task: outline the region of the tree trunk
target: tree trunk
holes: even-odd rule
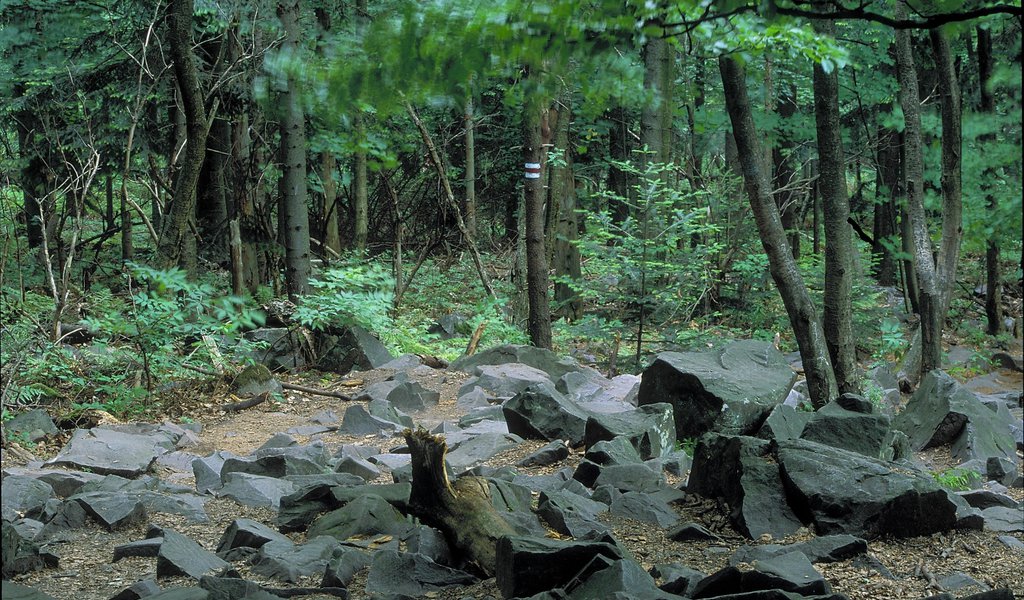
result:
[[[41,154],[41,146],[37,141],[39,122],[33,111],[27,110],[18,114],[16,118],[19,151],[22,164],[19,181],[24,201],[23,211],[26,228],[28,247],[32,249],[42,246],[44,233],[44,200],[48,192],[47,183],[52,176],[48,163]],[[23,94],[22,86],[18,85],[14,94],[17,98]]]
[[[464,114],[465,140],[465,174],[464,178],[465,192],[465,199],[463,205],[464,218],[468,234],[475,242],[478,235],[476,198],[475,145],[475,125],[474,108],[471,85],[467,95]]]
[[[825,252],[825,276],[823,321],[825,336],[838,387],[840,393],[859,393],[860,389],[855,345],[852,329],[852,307],[853,253],[852,230],[849,224],[850,208],[846,185],[838,96],[839,85],[837,71],[826,72],[819,63],[813,66],[813,82],[819,165],[819,192],[822,197],[826,243]],[[831,21],[821,21],[816,24],[816,31],[832,37],[836,28]]]
[[[357,255],[365,255],[368,239],[368,196],[367,155],[365,149],[359,149],[355,152],[354,163],[353,201],[354,213],[354,235],[353,246]],[[356,134],[361,146],[365,140],[366,132],[364,115],[357,116]]]
[[[285,267],[285,279],[289,297],[294,299],[309,292],[308,280],[310,275],[310,240],[306,199],[306,146],[304,117],[300,96],[294,76],[288,75],[288,90],[283,94],[284,112],[281,121],[281,145],[282,173],[280,188],[282,213],[278,216],[284,221]],[[281,50],[293,60],[299,60],[299,43],[302,33],[299,28],[300,0],[287,0],[278,4],[278,12],[285,34]]]
[[[572,183],[572,158],[569,146],[569,129],[571,118],[571,91],[566,85],[562,91],[555,110],[549,111],[549,119],[554,118],[552,141],[552,148],[562,152],[561,164],[551,165],[549,171],[549,183],[547,191],[547,205],[545,234],[547,258],[549,265],[554,263],[554,254],[559,235],[560,224],[564,216],[566,197],[571,191]]]
[[[879,146],[877,154],[876,193],[873,221],[873,235],[872,254],[874,258],[876,280],[880,286],[896,286],[896,261],[890,245],[897,239],[897,207],[900,203],[902,188],[899,179],[899,138],[896,132],[879,126],[877,138]]]
[[[337,169],[337,163],[333,154],[328,150],[324,150],[321,154],[321,176],[323,191],[324,245],[337,253],[341,253],[341,247],[337,201],[337,186],[334,176]]]
[[[641,116],[641,144],[645,146],[650,153],[645,157],[644,162],[668,163],[670,159],[670,144],[666,144],[666,140],[671,139],[672,97],[672,51],[667,41],[660,38],[652,38],[646,44],[644,50],[644,62],[645,66],[644,81],[645,89],[652,91],[655,97],[654,103],[644,106]]]
[[[552,168],[550,195],[552,208],[557,207],[557,222],[552,232],[552,263],[556,278],[554,289],[555,300],[558,315],[570,321],[574,321],[582,316],[582,302],[576,294],[572,284],[562,280],[579,281],[582,276],[579,250],[575,243],[578,236],[578,228],[572,154],[568,141],[572,96],[571,89],[566,85],[559,102],[558,117],[554,138],[555,148],[563,150],[563,164]]]
[[[460,477],[453,486],[449,481],[445,467],[446,443],[442,436],[433,436],[421,429],[414,432],[408,429],[403,433],[411,454],[412,486],[409,502],[412,512],[425,522],[440,529],[452,543],[455,549],[485,577],[492,577],[496,570],[496,544],[501,537],[515,534],[514,529],[494,507],[491,499],[487,480],[481,477],[467,476]]]
[[[228,193],[226,187],[226,168],[230,152],[231,124],[226,118],[218,117],[212,120],[207,143],[207,147],[198,190],[196,211],[199,230],[202,237],[204,250],[218,260],[224,255],[228,217]]]
[[[905,122],[904,153],[904,175],[906,179],[907,205],[910,224],[919,292],[919,307],[922,348],[921,372],[909,375],[918,377],[941,366],[941,329],[938,319],[941,303],[941,294],[937,279],[935,263],[932,258],[932,246],[927,224],[923,198],[924,172],[921,134],[919,89],[911,45],[911,33],[907,30],[897,30],[895,34],[896,46],[897,74],[899,85],[899,100],[903,110]],[[895,14],[902,18],[907,8],[897,2]],[[915,386],[919,379],[912,381]]]
[[[612,223],[620,224],[626,220],[630,213],[630,203],[633,187],[631,183],[629,174],[616,164],[629,161],[631,145],[628,130],[628,112],[621,106],[616,106],[610,110],[608,117],[612,123],[610,132],[609,145],[609,153],[612,163],[609,167],[608,176],[608,188],[615,196],[609,200],[609,210]]]
[[[1000,252],[997,233],[995,229],[986,242],[986,292],[985,307],[987,322],[987,334],[996,335],[1002,328],[1002,290],[999,261]],[[995,101],[991,86],[993,63],[991,33],[987,28],[977,27],[977,54],[981,103],[980,108],[984,114],[995,115]],[[998,207],[998,200],[994,194],[986,193],[987,210],[994,216]],[[984,144],[994,141],[995,134],[985,134],[979,141]],[[994,174],[986,171],[985,181],[990,180]]]
[[[120,214],[121,244],[121,254],[122,262],[126,262],[132,260],[134,256],[134,251],[132,235],[133,234],[131,210],[123,195],[120,199],[120,204],[119,208]]]
[[[243,111],[237,124],[233,129],[232,154],[232,204],[233,218],[239,221],[241,246],[240,250],[241,270],[244,289],[251,293],[255,293],[261,281],[259,263],[258,241],[261,237],[261,227],[256,215],[253,195],[255,191],[249,186],[252,155],[248,113]]]
[[[769,259],[770,271],[784,303],[800,350],[812,404],[818,409],[839,396],[824,334],[814,303],[809,294],[788,245],[778,210],[771,196],[771,189],[755,127],[747,91],[744,70],[736,60],[723,55],[719,60],[727,108],[732,124],[737,150],[750,203],[764,249]]]
[[[544,190],[541,184],[542,142],[542,108],[528,100],[524,112],[524,137],[523,152],[525,167],[525,197],[527,276],[527,292],[529,305],[528,320],[528,330],[532,345],[550,349],[552,344],[549,301],[548,296],[548,269],[544,239]]]
[[[780,212],[783,226],[787,233],[787,239],[795,260],[800,258],[800,227],[799,218],[802,212],[793,185],[797,175],[792,154],[796,147],[791,135],[780,132],[772,152],[772,161],[774,165],[774,190],[773,195]],[[792,119],[796,113],[796,88],[794,84],[785,92],[780,94],[776,107],[776,112],[782,122]]]
[[[180,266],[190,273],[195,272],[195,239],[189,230],[195,215],[196,190],[206,152],[206,139],[208,132],[208,120],[196,64],[192,51],[193,0],[171,0],[168,12],[168,35],[175,76],[181,96],[183,113],[185,118],[186,138],[184,151],[175,180],[171,207],[164,221],[157,252],[161,267]]]

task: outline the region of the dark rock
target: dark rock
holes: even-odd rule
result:
[[[271,541],[290,542],[290,539],[273,529],[257,521],[242,518],[234,520],[223,533],[216,550],[218,554],[240,547],[259,548]]]
[[[585,427],[584,443],[587,448],[600,441],[605,441],[620,437],[627,439],[644,460],[659,457],[669,452],[675,447],[676,435],[672,405],[666,403],[644,404],[633,411],[610,414],[591,415],[587,420]]]
[[[701,525],[696,523],[690,522],[679,526],[666,533],[666,537],[671,540],[679,542],[688,541],[703,541],[720,540],[719,536],[713,533]]]
[[[964,492],[957,492],[957,495],[963,498],[970,506],[983,510],[995,506],[1001,506],[1009,508],[1017,508],[1019,505],[1014,499],[1004,494],[994,492],[987,490],[972,490]]]
[[[287,539],[272,540],[260,546],[258,551],[250,560],[254,572],[262,576],[290,583],[296,583],[303,577],[323,573],[335,550],[339,545],[339,539],[327,536],[309,537],[307,542],[298,545]]]
[[[0,485],[0,509],[2,509],[2,518],[7,521],[14,521],[21,518],[41,519],[46,503],[55,496],[53,488],[48,484],[33,477],[22,475],[6,475]]]
[[[164,529],[162,533],[163,541],[158,552],[156,567],[157,578],[183,575],[198,580],[204,575],[226,568],[230,565],[189,538],[170,529]]]
[[[355,435],[375,435],[383,433],[391,433],[402,430],[405,426],[400,423],[380,418],[372,415],[361,405],[356,404],[348,407],[344,414],[342,425],[339,430],[340,432]]]
[[[407,371],[423,365],[423,363],[420,357],[414,354],[405,353],[395,358],[380,366],[379,369],[388,369],[398,371]]]
[[[289,328],[282,327],[278,328],[260,328],[246,332],[243,335],[248,341],[263,345],[260,349],[251,352],[251,356],[256,362],[265,366],[271,371],[289,371],[298,369],[306,365],[306,356],[303,348],[304,340],[301,335]]]
[[[340,332],[332,331],[320,336],[317,367],[321,370],[334,372],[343,375],[348,373],[353,369],[368,370],[380,368],[395,358],[380,341],[370,332],[359,326],[352,326]]]
[[[161,591],[160,586],[152,578],[138,581],[109,599],[111,600],[137,600],[155,595]]]
[[[623,437],[616,437],[609,440],[602,440],[588,446],[584,456],[588,460],[599,465],[608,466],[627,464],[637,464],[643,461],[637,448],[627,439]]]
[[[681,563],[669,563],[655,566],[652,570],[652,575],[657,577],[664,582],[658,587],[664,591],[685,597],[689,597],[689,592],[702,580],[706,578],[706,574],[691,568]]]
[[[22,585],[8,580],[5,575],[0,592],[5,600],[55,600],[53,597],[29,586]]]
[[[175,443],[164,435],[139,435],[98,428],[84,430],[76,430],[71,439],[56,456],[45,464],[51,466],[59,466],[77,470],[86,470],[102,475],[112,474],[134,479],[148,471],[158,455],[164,452],[160,444],[170,442],[170,450]]]
[[[1004,457],[1016,462],[1016,446],[1008,424],[1000,421],[992,411],[984,407],[975,394],[941,371],[933,371],[925,376],[920,386],[894,423],[895,427],[908,435],[913,449],[919,450],[950,444],[952,456],[962,462],[972,459],[986,460],[993,456]]]
[[[401,373],[393,379],[368,386],[362,396],[367,397],[371,400],[383,400],[399,410],[407,413],[424,410],[429,406],[437,406],[441,395],[437,392],[427,389],[419,383],[409,379],[407,375]]]
[[[327,565],[321,587],[347,587],[356,573],[370,565],[372,561],[372,555],[359,549],[341,546]]]
[[[366,481],[370,481],[377,478],[380,474],[380,470],[374,465],[365,459],[347,456],[339,460],[334,471],[341,473],[347,473],[355,475]]]
[[[991,590],[988,585],[978,581],[963,572],[955,572],[937,581],[939,587],[944,590],[951,591],[960,591],[966,588],[973,588],[985,591]]]
[[[786,496],[798,514],[807,515],[813,522],[819,535],[843,533],[870,538],[886,534],[898,537],[925,535],[954,528],[958,525],[958,502],[968,509],[966,502],[940,488],[930,475],[898,468],[896,464],[866,457],[859,454],[804,440],[781,441],[776,454],[787,491]],[[848,484],[852,481],[862,482],[855,486]]]
[[[571,580],[564,587],[569,599],[584,600],[598,598],[633,600],[674,600],[676,597],[658,588],[653,579],[636,561],[629,559],[612,559],[602,555],[597,555]]]
[[[496,549],[497,561],[496,583],[504,598],[525,597],[562,586],[570,581],[572,577],[599,555],[615,560],[621,559],[623,555],[620,549],[610,543],[602,542],[562,541],[539,537],[507,536],[500,539]]]
[[[673,405],[676,434],[681,439],[696,437],[710,430],[734,434],[752,434],[759,428],[774,406],[784,401],[797,375],[771,343],[750,340],[731,342],[722,348],[704,352],[661,353],[643,373],[637,400],[640,406],[667,401]]]
[[[110,531],[131,526],[145,522],[148,516],[145,506],[138,498],[131,494],[98,492],[87,492],[77,494],[67,501],[79,503],[88,515]]]
[[[662,528],[666,528],[674,524],[679,520],[679,516],[669,507],[668,503],[655,499],[651,495],[639,492],[629,491],[613,500],[610,506],[610,512],[615,515],[632,519],[639,521],[653,523]]]
[[[555,440],[520,460],[516,465],[522,467],[545,466],[553,464],[565,459],[569,456],[569,449],[563,440]]]
[[[275,448],[284,448],[298,446],[298,442],[293,436],[286,433],[279,432],[275,434],[260,446],[257,450],[267,450]]]
[[[531,346],[517,345],[503,345],[484,350],[473,355],[460,357],[450,365],[450,369],[463,371],[472,374],[477,374],[481,365],[502,365],[512,363],[521,363],[543,371],[551,382],[557,381],[569,372],[581,370],[580,364],[569,358],[560,358],[550,350]]]
[[[192,467],[194,476],[196,483],[196,490],[201,493],[211,493],[217,490],[222,486],[221,471],[225,461],[231,458],[240,458],[230,452],[222,451],[218,451],[206,457],[195,458],[192,462]]]
[[[459,395],[472,391],[476,386],[497,398],[508,399],[525,390],[536,385],[549,385],[554,390],[554,385],[545,372],[527,365],[518,363],[496,365],[484,365],[476,368],[476,375],[466,380],[459,390]]]
[[[873,458],[883,458],[884,451],[892,446],[890,433],[891,425],[889,417],[885,415],[866,414],[862,411],[850,411],[837,402],[831,402],[815,412],[805,426],[800,437],[815,442],[852,451]]]
[[[393,595],[398,594],[414,597],[422,597],[426,594],[454,585],[470,585],[477,582],[477,578],[468,573],[438,564],[422,554],[384,550],[376,553],[372,559],[366,584],[366,592],[372,595]]]
[[[564,490],[549,492],[541,492],[536,513],[556,531],[565,535],[569,535],[575,538],[581,538],[592,532],[605,532],[609,529],[598,521],[597,515],[607,511],[608,507],[603,504]]]
[[[999,541],[1003,543],[1006,547],[1019,552],[1024,552],[1024,542],[1012,536],[1007,535],[998,536]]]
[[[223,486],[218,492],[219,496],[230,498],[243,505],[255,507],[265,507],[278,508],[283,497],[293,493],[296,487],[294,483],[277,477],[259,475],[241,472],[225,473]]]
[[[1014,600],[1016,596],[1013,591],[1007,588],[999,589],[976,593],[966,596],[962,596],[959,600]]]
[[[519,436],[510,434],[488,433],[476,436],[469,440],[459,444],[448,452],[446,459],[451,468],[458,473],[488,460],[499,453],[517,447],[523,440]]]
[[[1024,508],[1019,507],[1013,508],[1009,508],[1001,506],[994,506],[981,511],[984,518],[984,527],[989,530],[1006,533],[1013,532],[1024,532]]]
[[[113,553],[113,558],[112,562],[117,562],[123,558],[132,557],[157,558],[164,538],[156,537],[153,538],[147,538],[115,546]]]
[[[279,600],[280,596],[271,593],[262,588],[259,584],[243,579],[232,577],[203,576],[199,581],[199,587],[209,593],[209,600]]]
[[[41,569],[47,566],[47,558],[40,550],[39,545],[24,537],[18,529],[5,519],[2,523],[2,532],[0,536],[2,540],[2,576],[4,580],[13,576]]]
[[[856,394],[850,393],[843,393],[835,402],[838,406],[847,411],[865,414],[872,414],[874,411],[874,407],[870,401]]]
[[[625,464],[600,467],[599,472],[591,487],[610,485],[621,491],[655,492],[665,487],[665,480],[661,471],[653,469],[646,464]]]
[[[40,409],[33,409],[18,414],[4,423],[4,428],[9,438],[22,437],[33,443],[44,439],[48,436],[60,432],[46,412]]]
[[[358,535],[386,534],[401,535],[409,529],[410,523],[405,517],[380,496],[372,494],[365,494],[353,500],[341,508],[331,511],[314,521],[307,532],[307,537],[326,535],[342,540]]]
[[[467,392],[461,390],[456,403],[459,408],[467,409],[489,407],[495,398],[493,395],[489,394],[480,386],[475,386]]]
[[[755,539],[766,533],[775,538],[782,538],[795,532],[802,526],[801,521],[785,501],[786,496],[778,468],[771,456],[769,442],[750,437],[709,434],[701,438],[694,451],[694,460],[686,490],[710,498],[724,498],[731,509],[730,520],[734,528],[745,536]],[[722,473],[730,474],[723,478]]]
[[[438,339],[445,340],[472,333],[469,329],[467,318],[463,315],[455,313],[444,315],[428,328],[427,333],[437,335]]]
[[[1007,458],[994,456],[987,459],[986,464],[986,476],[991,481],[996,481],[1004,485],[1012,485],[1019,476],[1017,466],[1015,462]]]
[[[84,508],[78,502],[63,502],[55,512],[53,517],[48,521],[36,539],[46,540],[61,536],[66,531],[84,527],[88,521],[88,516]]]
[[[589,415],[584,409],[557,391],[552,384],[546,382],[529,388],[519,393],[503,404],[502,410],[509,431],[524,438],[550,440],[564,440],[574,447],[583,443],[586,421]]]
[[[804,596],[825,594],[832,591],[829,585],[803,554],[795,551],[758,562],[753,571],[742,571],[732,566],[726,567],[700,581],[694,588],[692,594],[693,598],[709,598],[757,591],[778,590],[797,593]]]
[[[184,587],[178,586],[163,590],[146,598],[149,600],[210,600],[210,593],[202,588],[196,587]]]
[[[88,472],[59,469],[43,469],[9,468],[3,470],[3,477],[22,476],[33,478],[49,485],[57,497],[66,498],[78,492],[82,486],[87,483],[103,479],[103,475]]]
[[[391,483],[393,484],[370,485],[354,485],[336,486],[331,489],[332,496],[338,505],[344,505],[368,494],[382,498],[400,511],[408,511],[409,496],[411,492],[411,485],[407,483]]]
[[[757,437],[770,440],[782,440],[800,438],[808,422],[814,417],[815,413],[800,411],[791,406],[781,404],[774,407],[757,433]]]
[[[729,564],[735,566],[741,563],[750,563],[793,552],[799,552],[806,556],[811,563],[824,563],[837,562],[849,559],[865,554],[867,550],[867,542],[860,538],[844,534],[816,537],[808,541],[795,544],[785,545],[776,544],[748,545],[740,547],[729,559]]]
[[[401,539],[410,553],[420,554],[441,565],[452,565],[452,554],[451,549],[443,533],[431,527],[423,525],[419,525],[411,528]]]

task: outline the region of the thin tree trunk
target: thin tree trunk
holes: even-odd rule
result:
[[[523,154],[525,166],[525,195],[527,278],[527,292],[529,305],[528,318],[528,330],[532,344],[537,347],[550,349],[552,344],[549,301],[548,296],[548,266],[546,258],[544,238],[544,191],[542,185],[542,109],[537,104],[527,101],[524,112]]]
[[[630,141],[628,131],[628,112],[621,106],[615,106],[609,113],[609,118],[612,123],[609,140],[609,155],[613,163],[609,166],[608,177],[609,190],[614,194],[614,198],[609,200],[609,212],[613,223],[620,224],[629,216],[632,187],[629,178],[629,174],[616,163],[623,163],[630,160]]]
[[[281,141],[282,177],[280,181],[282,214],[278,216],[284,223],[285,262],[285,279],[289,297],[294,299],[307,293],[310,273],[310,237],[306,199],[306,142],[304,117],[296,81],[289,74],[287,91],[283,93],[284,111],[281,122]],[[300,6],[298,0],[288,0],[278,4],[278,12],[285,34],[282,50],[293,60],[298,60],[301,31],[299,25]]]
[[[555,147],[564,151],[563,165],[552,168],[550,196],[551,200],[551,207],[558,207],[558,219],[552,233],[552,263],[556,277],[554,292],[558,314],[569,321],[574,321],[582,316],[582,302],[576,294],[572,284],[562,280],[567,279],[574,282],[582,279],[581,260],[579,250],[575,243],[578,235],[578,229],[572,154],[568,142],[572,95],[570,87],[565,86],[559,102],[558,117],[554,138]]]
[[[845,176],[845,168],[840,121],[837,71],[826,72],[819,63],[813,66],[813,82],[819,163],[819,188],[824,207],[824,223],[826,240],[824,302],[823,321],[825,336],[838,387],[840,393],[859,393],[860,389],[855,345],[852,329],[852,307],[853,253],[852,232],[849,222],[850,208]],[[817,31],[831,37],[836,30],[832,21],[819,21],[816,25]]]
[[[547,191],[547,203],[545,236],[548,265],[553,264],[555,248],[558,239],[560,223],[565,209],[564,204],[572,186],[571,153],[568,142],[569,138],[571,91],[567,87],[563,87],[563,91],[559,99],[557,110],[549,111],[549,120],[552,115],[555,120],[552,138],[553,149],[562,151],[561,165],[552,165],[549,170],[549,183]]]
[[[898,29],[895,33],[896,45],[897,74],[899,85],[899,100],[903,110],[905,122],[904,158],[908,212],[910,224],[919,292],[919,307],[922,348],[921,372],[907,375],[917,377],[941,366],[941,328],[938,320],[941,304],[941,294],[937,279],[935,263],[932,258],[932,245],[928,229],[923,196],[924,175],[920,115],[920,102],[917,77],[913,56],[910,31]],[[906,8],[900,3],[896,3],[895,14],[902,18],[906,13]],[[911,383],[916,385],[918,378]]]
[[[175,181],[171,208],[164,222],[158,248],[159,264],[164,267],[179,266],[191,273],[195,270],[195,240],[189,229],[194,214],[196,199],[196,190],[206,151],[206,141],[209,125],[195,59],[192,52],[192,42],[193,0],[171,0],[168,13],[168,35],[175,76],[181,96],[186,128],[186,140],[184,152]]]
[[[994,336],[1002,330],[1002,289],[999,260],[1000,252],[997,233],[993,231],[986,243],[986,293],[985,306],[987,322],[987,333]],[[993,62],[991,33],[987,28],[977,27],[977,54],[981,104],[981,112],[991,115],[995,114],[995,101],[991,86]],[[995,195],[989,192],[986,196],[987,210],[994,216],[998,207],[998,201]],[[983,144],[991,143],[995,138],[995,134],[986,134],[979,140]],[[987,171],[984,179],[990,180],[993,174]]]
[[[354,202],[354,235],[353,246],[357,255],[365,255],[368,239],[368,190],[367,155],[365,150],[360,149],[355,152],[354,167]],[[360,115],[357,119],[357,137],[364,141],[366,133],[364,116]]]
[[[465,190],[464,211],[467,233],[475,242],[478,235],[476,198],[475,127],[474,108],[471,85],[465,105],[464,121],[465,133],[465,173],[464,180]]]
[[[778,210],[771,196],[771,190],[747,92],[744,70],[736,60],[723,55],[719,60],[728,111],[750,203],[765,251],[769,259],[770,271],[782,298],[799,346],[812,403],[817,409],[838,397],[837,383],[833,372],[825,337],[814,303],[809,294],[788,245]]]
[[[337,205],[337,186],[334,176],[337,166],[336,159],[330,151],[324,150],[321,154],[321,176],[323,191],[324,239],[325,246],[337,253],[341,253],[341,246]]]
[[[667,41],[660,38],[651,38],[644,47],[644,61],[645,65],[644,88],[651,91],[655,94],[655,104],[644,106],[641,116],[641,143],[646,146],[649,153],[644,162],[668,163],[670,159],[670,149],[665,142],[670,133],[672,109],[672,88],[671,50]]]
[[[795,260],[800,258],[800,236],[799,217],[802,211],[797,200],[798,196],[793,187],[796,176],[793,153],[796,146],[791,135],[780,133],[772,151],[772,161],[774,165],[774,197],[781,214],[782,223],[787,233],[787,238]],[[776,104],[776,112],[783,123],[792,119],[797,109],[795,84],[781,94]]]
[[[879,127],[877,139],[880,146],[877,154],[876,195],[873,219],[873,239],[872,252],[876,266],[875,275],[879,284],[883,286],[896,286],[896,261],[890,246],[895,240],[898,232],[896,228],[897,218],[896,208],[899,203],[902,187],[899,180],[899,159],[898,134],[894,131]]]

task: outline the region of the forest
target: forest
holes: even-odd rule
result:
[[[441,369],[480,350],[508,344],[546,349],[608,377],[656,373],[662,353],[696,353],[750,339],[772,346],[794,367],[808,414],[855,395],[880,408],[893,386],[897,405],[934,383],[936,369],[960,383],[1000,370],[1020,371],[1022,315],[1022,9],[1019,0],[619,0],[94,0],[0,0],[0,389],[4,441],[51,458],[74,431],[103,421],[189,424],[239,410],[238,373],[264,363],[285,386],[252,398],[280,411],[292,392],[349,402],[364,382],[350,374],[379,368],[363,336],[387,353]],[[9,421],[41,408],[66,432],[39,444]],[[699,461],[703,429],[684,435],[676,405],[676,449]],[[959,485],[980,473],[948,463],[934,478]],[[353,362],[345,343],[362,351],[368,363]]]

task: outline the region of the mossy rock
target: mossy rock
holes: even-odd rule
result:
[[[269,392],[273,394],[279,393],[283,390],[281,384],[272,375],[270,371],[265,365],[260,364],[256,364],[245,367],[235,378],[232,385],[235,394],[242,396],[253,396],[265,392]]]

